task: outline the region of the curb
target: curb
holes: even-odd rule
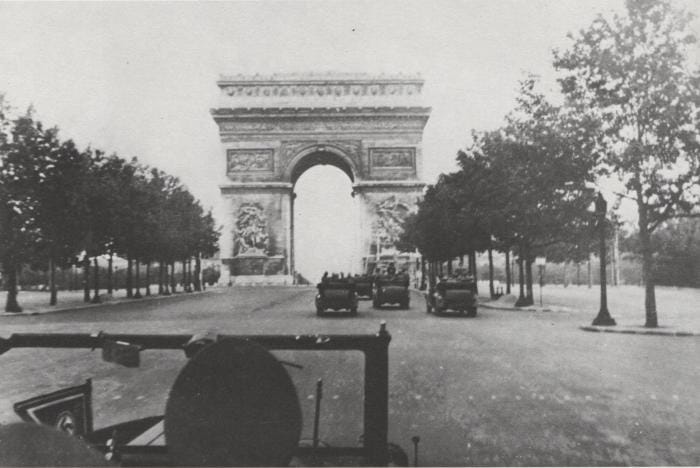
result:
[[[532,307],[519,307],[501,306],[489,304],[488,301],[484,303],[478,303],[479,307],[482,307],[492,309],[514,311],[541,312],[555,312],[555,310],[546,307],[542,308]]]
[[[116,300],[103,302],[95,304],[89,303],[46,310],[30,311],[25,311],[17,313],[7,312],[1,312],[0,317],[22,317],[42,315],[57,313],[78,311],[88,309],[98,308],[119,305],[127,303],[139,303],[174,298],[196,296],[213,292],[211,288],[210,290],[186,293],[177,293],[169,295],[160,295],[144,296],[138,299],[130,298],[121,298]]]
[[[642,330],[626,328],[616,328],[592,326],[580,326],[579,328],[584,331],[592,332],[609,333],[628,334],[645,335],[668,336],[685,337],[700,336],[700,333],[685,331],[672,331],[650,330]]]

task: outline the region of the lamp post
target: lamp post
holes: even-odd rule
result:
[[[595,214],[598,225],[600,247],[600,309],[597,316],[591,324],[601,326],[613,326],[617,324],[611,316],[608,310],[607,305],[606,256],[606,235],[605,230],[607,207],[607,203],[600,192],[599,192],[595,201]]]

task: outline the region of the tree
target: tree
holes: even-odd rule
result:
[[[693,287],[700,287],[700,235],[700,219],[693,219],[681,218],[667,221],[660,226],[650,238],[655,253],[654,275],[658,280],[658,284],[670,286]],[[623,240],[624,249],[636,257],[641,253],[639,236],[637,232],[628,234]]]
[[[57,290],[54,277],[56,266],[63,267],[72,263],[81,250],[82,235],[86,228],[86,221],[89,215],[86,201],[88,194],[85,189],[86,183],[90,175],[92,162],[86,154],[78,150],[71,140],[61,143],[57,140],[55,131],[50,131],[50,155],[44,161],[43,172],[45,176],[36,187],[37,207],[36,214],[40,237],[37,247],[40,259],[47,260],[50,278],[51,306],[57,303]]]
[[[592,180],[592,169],[596,160],[590,156],[588,135],[593,134],[597,123],[589,118],[572,119],[572,115],[586,115],[583,110],[562,109],[551,104],[537,88],[538,80],[531,76],[521,82],[516,108],[506,117],[506,125],[498,130],[473,134],[474,144],[458,158],[463,172],[473,174],[470,181],[471,191],[463,191],[469,211],[475,214],[485,235],[488,249],[492,239],[504,251],[517,250],[520,290],[519,305],[532,305],[532,262],[535,256],[549,246],[574,238],[589,222],[586,207],[592,199],[592,191],[586,188],[586,183]]]
[[[201,291],[202,287],[201,278],[201,257],[210,258],[219,250],[217,246],[220,235],[220,228],[216,227],[214,219],[211,210],[203,214],[200,213],[199,218],[194,236],[195,262],[195,276],[194,285],[195,291]]]
[[[36,245],[40,238],[36,217],[37,205],[36,188],[41,180],[45,178],[43,160],[51,150],[52,136],[44,130],[40,122],[34,120],[31,107],[24,116],[12,120],[8,118],[9,107],[0,98],[0,259],[8,291],[5,309],[8,312],[22,312],[17,299],[17,273],[22,264],[32,259],[36,251]]]
[[[645,294],[646,327],[658,327],[654,284],[654,250],[650,236],[663,222],[676,217],[697,216],[700,188],[700,72],[689,68],[688,51],[697,41],[689,31],[691,16],[683,11],[674,10],[666,0],[626,0],[626,16],[615,15],[610,21],[599,15],[589,28],[571,37],[574,43],[569,49],[555,52],[554,67],[562,73],[560,83],[569,107],[576,108],[587,107],[595,112],[602,125],[596,144],[601,159],[600,172],[618,177],[623,182],[627,195],[636,202]]]

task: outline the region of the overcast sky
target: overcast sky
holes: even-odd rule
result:
[[[0,3],[0,91],[19,109],[33,103],[40,119],[61,129],[61,137],[126,157],[134,156],[181,178],[206,207],[217,208],[224,158],[209,110],[216,103],[218,74],[328,71],[382,73],[419,72],[424,76],[426,103],[434,108],[424,134],[425,181],[432,183],[440,172],[453,170],[456,151],[468,143],[471,129],[494,129],[512,107],[518,80],[530,71],[551,80],[551,49],[567,45],[566,33],[587,26],[598,12],[621,11],[623,2],[607,0],[445,1],[395,2],[373,1],[264,1],[221,3]],[[679,0],[681,4],[700,14],[700,1]]]

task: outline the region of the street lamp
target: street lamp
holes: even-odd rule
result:
[[[592,325],[601,326],[613,326],[617,324],[611,316],[608,310],[607,305],[606,256],[606,235],[605,231],[607,207],[607,202],[599,191],[595,201],[595,215],[599,232],[600,254],[600,309],[596,318],[593,320]]]

